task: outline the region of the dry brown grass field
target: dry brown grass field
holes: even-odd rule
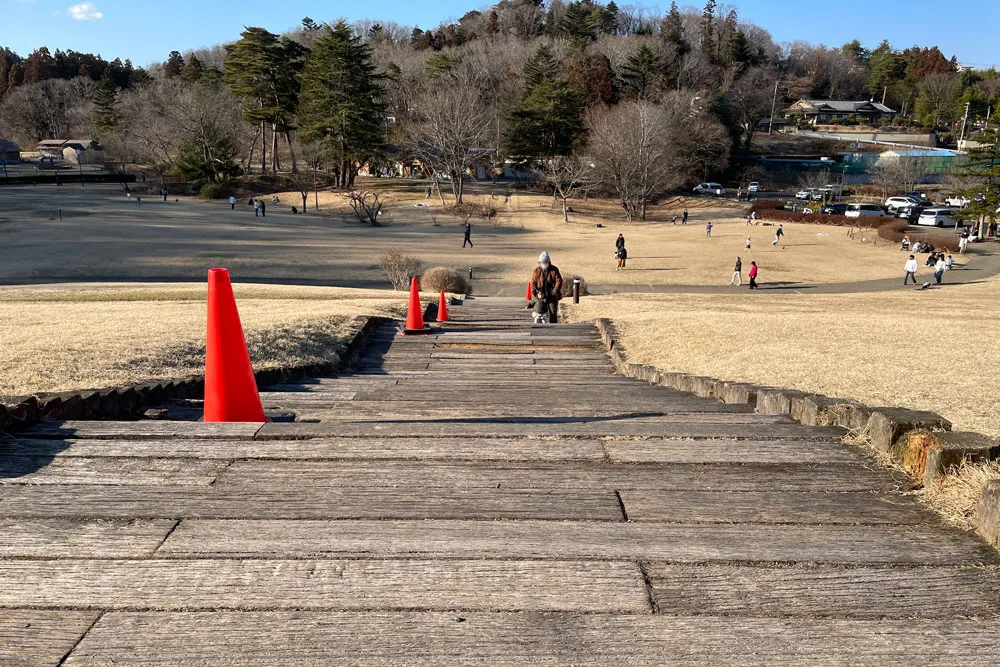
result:
[[[0,288],[0,384],[0,395],[16,396],[35,392],[105,387],[155,378],[176,378],[203,372],[206,310],[204,286],[169,284],[125,284]],[[398,315],[405,301],[402,294],[388,291],[309,287],[238,285],[234,288],[255,367],[262,368],[317,362],[329,358],[357,317],[368,315]]]
[[[892,405],[937,411],[953,422],[956,428],[1000,436],[1000,361],[991,350],[1000,333],[996,302],[1000,279],[953,289],[851,294],[789,294],[766,292],[725,295],[616,295],[584,298],[579,306],[565,305],[571,321],[607,317],[613,321],[632,361],[705,376],[786,387],[859,400],[872,405]]]
[[[897,247],[868,235],[865,242],[849,238],[846,228],[807,224],[784,224],[786,235],[780,245],[772,246],[776,226],[746,226],[744,205],[697,197],[673,197],[651,208],[647,221],[627,222],[616,202],[606,199],[571,200],[570,222],[563,222],[561,204],[546,194],[512,191],[508,201],[503,185],[491,190],[487,184],[471,186],[465,203],[496,207],[497,213],[492,222],[472,217],[474,248],[461,249],[461,218],[445,213],[436,192],[426,200],[422,186],[396,179],[369,179],[363,184],[385,194],[386,228],[376,233],[381,240],[434,264],[459,267],[470,265],[485,269],[478,272],[479,293],[490,293],[491,282],[522,282],[540,251],[547,250],[562,271],[581,275],[593,285],[715,285],[728,283],[737,255],[749,266],[751,260],[767,267],[769,283],[838,283],[900,276],[903,259]],[[320,212],[348,219],[351,213],[343,194],[323,191],[320,195]],[[629,253],[627,271],[616,271],[615,240],[619,232],[625,236]],[[414,228],[429,226],[455,229],[451,234],[413,235]],[[354,241],[361,252],[379,252],[363,239]],[[282,202],[298,201],[298,193],[278,193]],[[690,212],[689,225],[680,224],[685,207]],[[453,201],[447,186],[442,186],[447,203]],[[706,224],[713,223],[712,237],[707,239]],[[392,240],[397,233],[406,233],[406,239]],[[744,250],[749,234],[752,250]]]

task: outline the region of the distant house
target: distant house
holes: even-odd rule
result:
[[[98,164],[104,161],[103,148],[95,141],[88,139],[52,139],[39,142],[38,149],[44,159],[46,157],[65,160],[75,164]]]
[[[875,125],[882,121],[893,119],[897,112],[882,104],[872,101],[826,100],[812,99],[800,99],[784,112],[786,118],[800,116],[805,118],[811,125],[832,125],[854,120],[864,124]]]
[[[0,162],[19,162],[21,158],[21,148],[11,141],[6,139],[0,139]]]

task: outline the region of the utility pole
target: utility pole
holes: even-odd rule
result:
[[[772,101],[771,113],[769,119],[768,134],[770,135],[772,132],[775,109],[776,103],[776,99],[778,88],[780,82],[780,78],[775,82],[774,93]]]
[[[965,108],[959,142],[959,148],[961,151],[961,145],[964,140],[964,137],[971,103],[967,102],[965,105]]]

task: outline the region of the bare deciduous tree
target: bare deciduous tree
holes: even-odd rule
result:
[[[564,221],[568,223],[568,200],[577,196],[579,192],[592,186],[594,179],[594,165],[588,161],[575,155],[569,156],[556,156],[548,159],[536,169],[539,178],[552,188],[554,196],[561,200],[563,212]]]
[[[94,134],[92,98],[97,86],[93,80],[82,77],[69,80],[52,79],[16,87],[4,97],[0,110],[0,133],[11,136],[27,144],[32,144],[44,139],[89,138]]]
[[[902,191],[913,190],[918,183],[920,183],[927,170],[928,165],[926,159],[919,157],[892,157],[882,156],[870,170],[873,183],[881,188],[883,199]]]
[[[729,138],[724,128],[685,98],[676,95],[667,97],[661,105],[642,100],[623,102],[614,108],[592,112],[588,118],[591,140],[591,152],[603,181],[613,187],[628,220],[638,217],[644,221],[648,204],[669,188],[683,185],[707,172],[723,167],[728,158]]]
[[[376,191],[364,189],[352,190],[347,193],[348,202],[360,222],[369,224],[372,226],[378,226],[378,219],[385,201],[384,195]]]
[[[430,91],[421,95],[416,104],[416,121],[410,128],[409,151],[437,174],[448,175],[456,202],[461,204],[466,173],[473,165],[489,156],[493,152],[484,145],[489,141],[494,116],[482,102],[477,92],[472,87],[465,85],[456,85],[443,89]]]

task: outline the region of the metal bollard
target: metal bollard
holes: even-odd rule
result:
[[[573,304],[579,304],[580,298],[580,289],[581,279],[573,279]]]
[[[468,273],[469,279],[473,279],[473,267],[469,266],[468,269]]]

